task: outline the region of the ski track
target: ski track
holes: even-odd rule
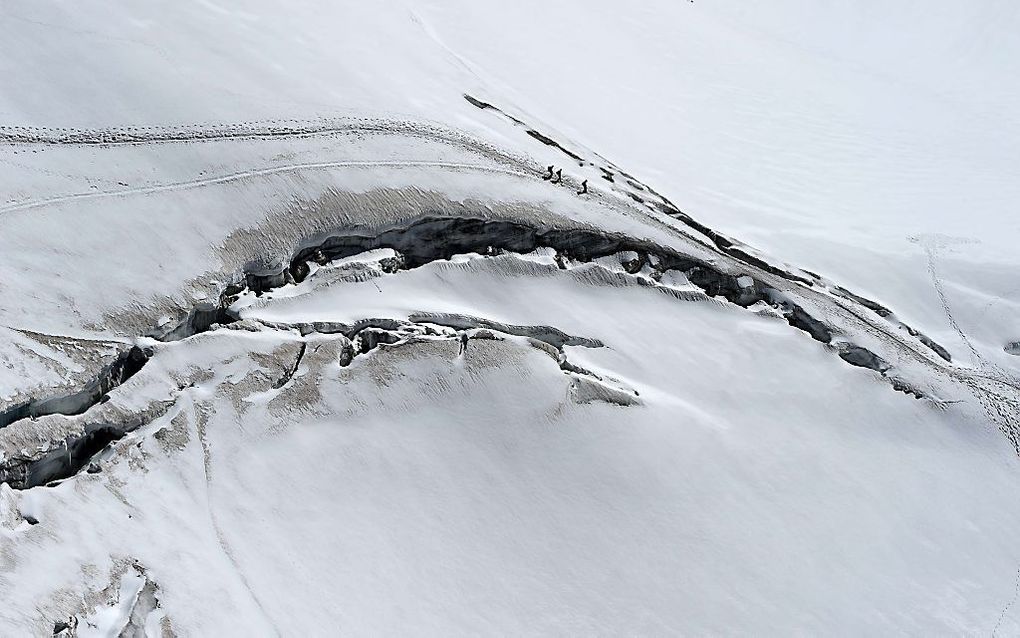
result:
[[[381,134],[421,138],[437,143],[460,147],[506,167],[453,162],[427,161],[342,161],[297,163],[236,172],[214,177],[132,188],[82,192],[36,200],[9,203],[0,207],[0,215],[65,202],[180,190],[233,182],[254,177],[300,171],[350,167],[375,168],[385,167],[400,168],[424,167],[451,170],[469,170],[527,177],[537,173],[537,165],[459,131],[424,122],[355,118],[351,120],[277,120],[245,122],[230,124],[198,124],[177,126],[115,127],[104,129],[83,129],[75,128],[0,126],[0,145],[33,145],[101,148],[172,143],[192,143],[258,140],[281,140],[345,134]]]
[[[980,366],[985,367],[990,365],[974,346],[953,315],[942,281],[938,274],[937,267],[937,253],[938,245],[934,239],[926,238],[923,243],[927,259],[927,269],[944,313],[953,330],[957,333],[970,352],[975,363]]]
[[[1013,596],[1007,604],[1003,608],[991,633],[992,638],[994,638],[1003,621],[1012,607],[1020,596],[1020,568],[1018,568],[1016,576]]]
[[[345,161],[300,163],[240,171],[213,177],[124,189],[93,192],[83,192],[11,204],[0,207],[0,214],[5,214],[73,201],[80,201],[184,190],[228,183],[258,177],[312,170],[318,170],[338,168],[434,168],[452,170],[462,170],[503,174],[520,177],[531,177],[527,172],[506,168],[464,163],[433,161],[407,161]]]
[[[100,129],[45,127],[0,126],[0,145],[19,146],[110,147],[162,144],[263,140],[283,140],[349,134],[388,134],[422,138],[455,145],[505,161],[514,159],[510,154],[489,143],[484,142],[461,131],[426,121],[412,121],[396,119],[360,118],[325,119],[311,120],[285,119],[219,124],[215,123],[137,127],[112,127]]]
[[[0,144],[19,145],[73,146],[115,146],[145,144],[258,139],[284,139],[352,132],[389,132],[411,128],[428,128],[439,130],[438,126],[418,124],[400,120],[386,120],[366,118],[312,120],[284,119],[219,124],[203,123],[172,125],[113,127],[92,129],[71,127],[40,127],[0,125]]]
[[[972,377],[980,378],[1016,390],[1020,389],[1020,383],[1015,376],[1005,369],[989,360],[975,347],[954,316],[946,294],[943,282],[937,271],[938,250],[946,245],[936,237],[925,237],[918,239],[923,245],[927,258],[927,269],[932,280],[933,287],[938,297],[942,308],[951,326],[961,339],[968,349],[976,366]],[[1020,413],[1020,405],[1001,393],[993,392],[991,398],[998,402],[1006,404],[1018,409],[1013,414]],[[995,404],[986,407],[986,411],[990,409],[1002,415],[1001,407]],[[1017,424],[1017,418],[1006,413],[1003,417]]]
[[[276,636],[282,636],[278,627],[266,610],[244,573],[229,544],[221,527],[218,522],[213,504],[211,470],[211,449],[206,436],[206,429],[201,416],[197,415],[193,409],[192,415],[196,420],[196,427],[203,454],[203,460],[207,511],[210,523],[217,538],[217,541],[224,556],[232,566],[235,573],[256,607],[262,614],[267,625],[271,628]]]

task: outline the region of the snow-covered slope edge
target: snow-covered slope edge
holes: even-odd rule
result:
[[[962,202],[1007,247],[1011,224],[996,216],[1015,188],[1000,178],[1014,153],[1007,121],[989,142],[981,121],[941,127],[982,95],[933,95],[935,76],[921,78],[922,91],[873,78],[796,48],[806,39],[831,50],[825,29],[808,29],[796,3],[770,3],[765,18],[740,3],[557,4],[264,2],[143,4],[104,0],[90,9],[42,2],[6,9],[0,124],[0,620],[0,635],[459,635],[1008,634],[1018,632],[1017,380],[1011,346],[1009,258],[959,271],[939,236],[919,234],[903,259],[891,260],[917,211],[933,220],[926,232],[960,234],[967,224],[945,215]],[[808,13],[817,18],[869,9],[852,3]],[[999,82],[994,109],[1008,114],[1010,88]],[[859,59],[879,62],[889,46],[880,39]],[[928,2],[925,26],[951,22]],[[953,76],[979,85],[958,56]],[[542,179],[550,162],[563,169],[563,181]],[[917,3],[898,3],[893,15],[918,14]],[[974,244],[967,257],[992,255],[991,246]]]
[[[436,633],[541,628],[549,630],[716,630],[768,621],[779,627],[828,627],[848,621],[839,608],[810,594],[828,559],[803,563],[805,589],[786,580],[771,560],[826,537],[819,523],[761,505],[744,509],[748,531],[779,524],[799,539],[762,542],[741,560],[729,509],[687,522],[700,494],[726,489],[794,511],[819,507],[853,475],[869,499],[827,506],[832,517],[875,507],[883,512],[844,524],[862,539],[883,537],[907,565],[874,584],[876,563],[862,558],[874,545],[846,539],[844,595],[879,608],[909,609],[903,619],[927,618],[966,581],[999,565],[998,541],[962,523],[991,515],[1005,536],[1016,513],[1005,488],[1015,481],[1015,456],[980,425],[989,420],[1013,437],[1015,389],[1008,378],[953,364],[890,318],[812,278],[733,250],[669,209],[641,184],[590,180],[588,194],[576,195],[577,177],[554,186],[527,154],[534,135],[507,151],[455,133],[407,136],[403,130],[302,132],[284,143],[316,159],[342,139],[349,160],[307,162],[301,180],[282,183],[303,199],[195,217],[229,189],[230,201],[255,202],[291,170],[212,174],[197,180],[65,197],[7,212],[6,254],[29,262],[47,241],[54,271],[77,272],[76,287],[91,282],[104,295],[79,299],[77,320],[59,314],[61,284],[32,292],[33,305],[10,303],[24,318],[75,342],[73,361],[121,339],[128,360],[146,359],[130,376],[110,364],[85,380],[111,378],[123,383],[66,411],[42,409],[54,388],[21,392],[30,402],[1,429],[4,479],[25,492],[6,492],[10,604],[1,617],[12,627],[83,623],[158,624],[191,633],[312,633],[324,626],[371,634],[426,623]],[[345,601],[334,611],[292,580],[293,564],[339,568],[357,554],[399,569],[415,567],[437,595],[402,615],[390,610],[415,598],[364,587],[367,563],[339,577],[311,576],[305,583]],[[520,578],[544,584],[519,603],[533,611],[522,616],[495,601],[524,587],[516,578],[488,585],[494,597],[465,616],[461,583],[482,576],[472,567],[444,570],[456,546],[490,575],[523,560]],[[704,570],[700,582],[732,560],[763,564],[754,580],[725,575],[714,582],[739,589],[743,612],[734,616],[717,591],[673,593],[680,572]],[[480,498],[520,512],[522,525],[545,529],[510,553],[473,504]],[[986,553],[954,553],[938,543],[914,555],[901,554],[918,530],[904,519],[924,511],[953,547],[981,538]],[[641,615],[605,614],[621,591],[591,579],[629,563]],[[68,252],[61,236],[24,241],[41,213],[87,237],[98,216],[107,218],[97,237]],[[166,201],[188,212],[159,219],[176,230],[138,241],[131,215],[140,199],[150,212]],[[159,143],[162,156],[188,149],[161,139],[122,145],[69,145],[61,153],[130,154]],[[956,607],[935,626],[969,627],[1002,602],[990,591],[982,603]],[[649,479],[672,515],[633,510],[636,490]],[[714,447],[719,470],[679,462],[693,445]],[[234,153],[237,144],[280,144],[280,139],[201,140],[208,153]],[[945,510],[916,502],[917,477],[936,482]],[[261,548],[297,534],[302,548],[268,562]],[[784,450],[775,460],[802,469],[788,475],[750,460],[769,448]],[[117,269],[98,268],[89,247],[119,246]],[[593,527],[607,531],[552,559],[549,550]],[[468,459],[454,485],[428,478],[456,458]],[[28,577],[42,551],[55,563],[56,581]],[[550,589],[577,568],[586,572],[576,591],[553,594]],[[891,456],[915,447],[930,450],[895,472]],[[777,595],[813,618],[799,621],[772,608]],[[367,480],[369,492],[315,496],[324,486],[349,487]],[[909,440],[875,456],[877,431]],[[632,518],[646,522],[635,535],[645,550],[620,541]],[[427,506],[374,506],[368,496],[387,501],[401,494]],[[490,457],[506,445],[524,445],[509,466]],[[227,614],[201,614],[199,600],[212,596]],[[416,531],[422,536],[366,539],[386,529]],[[537,522],[557,510],[575,513],[551,528]],[[903,582],[935,564],[923,586],[903,589]],[[412,447],[389,437],[422,426]],[[578,170],[601,170],[598,158],[581,158]],[[401,458],[413,474],[380,470]],[[828,461],[822,474],[806,470],[819,454]],[[859,630],[899,624],[864,618]],[[444,548],[433,564],[422,541]],[[466,355],[455,352],[461,332],[470,336]],[[603,513],[584,502],[593,498],[612,503]],[[356,511],[362,523],[336,539]],[[533,445],[553,448],[536,458],[523,452]],[[533,478],[515,486],[520,462]],[[541,493],[553,499],[537,509],[530,503]],[[593,427],[611,447],[590,443]],[[376,582],[387,591],[397,583],[386,575]],[[883,378],[923,399],[890,390]],[[737,478],[750,462],[757,479]],[[607,558],[593,563],[582,558],[594,550]],[[212,564],[220,575],[197,582]],[[81,578],[79,561],[96,566]],[[440,437],[422,449],[426,431]],[[740,397],[722,406],[731,387]]]

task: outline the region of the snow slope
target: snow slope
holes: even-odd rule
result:
[[[57,3],[3,7],[0,106],[0,512],[0,635],[711,635],[1015,634],[1020,426],[1017,266],[1015,71],[1017,9],[1006,3],[647,3],[323,3],[109,2],[88,8]],[[549,163],[563,168],[562,184],[541,179]]]
[[[1013,169],[1020,161],[1020,94],[1015,79],[1020,72],[1020,10],[1012,3],[993,0],[970,2],[742,2],[734,0],[694,3],[655,1],[627,7],[595,7],[585,2],[544,3],[527,0],[509,4],[458,2],[413,4],[438,37],[507,101],[637,173],[693,216],[786,262],[824,274],[878,300],[891,304],[965,359],[971,355],[952,325],[953,318],[984,357],[1016,370],[1019,363],[1002,349],[1017,333],[1017,286],[1020,184]],[[946,300],[935,293],[933,276],[944,284]]]

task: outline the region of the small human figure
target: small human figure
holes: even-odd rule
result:
[[[588,193],[587,183],[587,179],[583,180],[581,184],[581,188],[578,192],[579,195]]]
[[[549,165],[547,168],[548,174],[544,176],[543,175],[543,180],[550,180],[553,176],[554,165]]]
[[[555,178],[553,179],[552,179],[551,183],[560,183],[562,180],[562,169],[557,169],[555,174]]]
[[[465,354],[467,350],[468,343],[469,337],[466,331],[463,331],[460,336],[460,343],[459,354]]]

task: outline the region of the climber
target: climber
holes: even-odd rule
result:
[[[578,192],[579,195],[588,193],[587,183],[587,179],[583,180],[581,184],[581,188]]]
[[[562,169],[557,169],[555,174],[555,178],[553,179],[552,179],[551,183],[560,183],[562,180]]]
[[[465,354],[467,350],[468,342],[469,338],[468,333],[465,331],[461,333],[459,341],[460,345],[459,354]]]
[[[547,167],[548,175],[543,176],[543,180],[550,180],[553,176],[554,165],[550,165]]]

